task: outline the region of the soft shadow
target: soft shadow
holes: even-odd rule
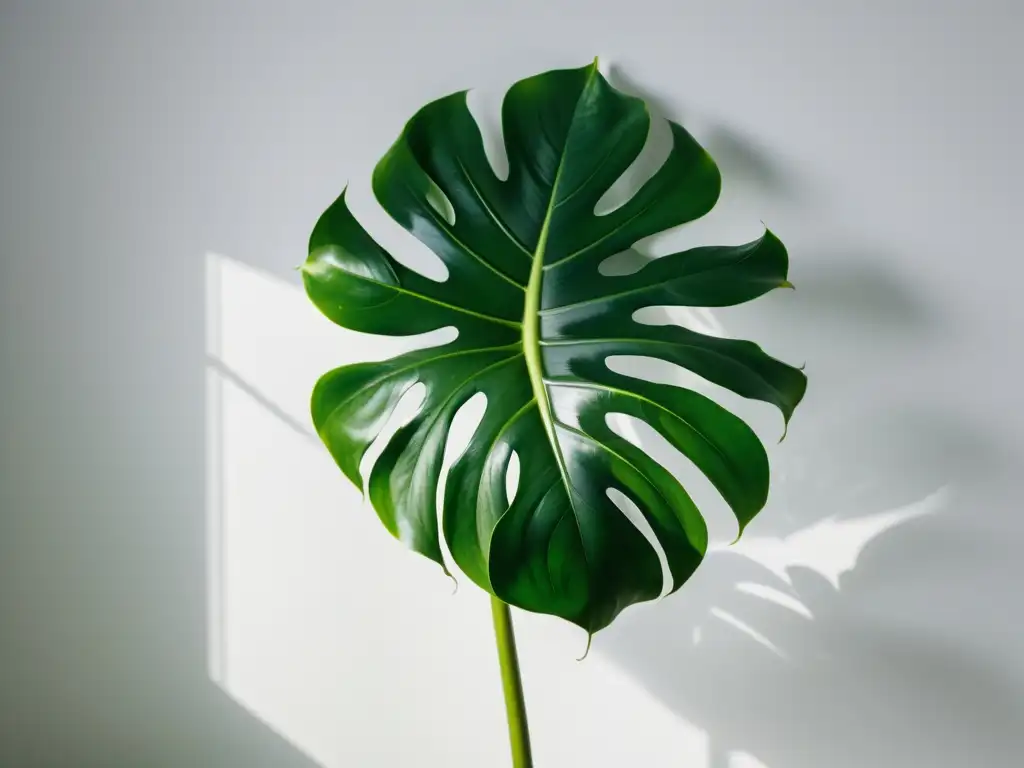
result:
[[[768,148],[760,144],[745,132],[723,124],[714,124],[704,139],[704,147],[718,163],[725,178],[747,185],[787,201],[805,200],[807,196],[802,189],[807,183],[795,177],[793,173],[787,170],[782,160]]]
[[[676,109],[661,95],[650,90],[633,79],[622,67],[614,63],[608,66],[607,80],[614,87],[624,92],[642,99],[647,103],[652,114],[681,123],[681,117]]]
[[[691,112],[685,112],[673,106],[673,100],[653,91],[635,81],[619,66],[613,64],[609,66],[607,79],[617,89],[643,99],[648,105],[652,114],[685,125],[692,121],[705,123],[706,129],[698,139],[718,164],[726,181],[744,185],[788,202],[807,199],[806,180],[801,179],[769,148],[752,138],[747,132]]]
[[[999,545],[999,527],[977,524],[983,490],[1005,482],[1004,461],[967,428],[928,412],[907,418],[908,405],[886,413],[866,412],[833,423],[776,462],[777,486],[770,506],[736,548],[713,551],[691,583],[659,604],[629,610],[596,645],[688,721],[706,730],[719,752],[746,751],[772,768],[927,765],[950,768],[973,764],[1010,764],[1022,745],[1019,727],[1024,711],[1004,673],[985,666],[985,646],[1013,637],[1012,553]],[[846,558],[849,569],[836,574],[818,566]]]
[[[945,331],[944,315],[939,308],[931,305],[905,279],[882,265],[896,260],[872,252],[868,248],[839,250],[826,246],[819,248],[806,246],[794,257],[795,265],[791,277],[796,285],[796,295],[785,300],[793,305],[793,311],[810,318],[864,332],[875,330],[901,334],[934,335]]]
[[[317,436],[311,426],[298,420],[247,380],[218,358],[208,355],[207,364],[211,370],[215,371],[241,390],[295,433],[311,440],[316,440]],[[222,429],[223,425],[218,424],[217,428]]]
[[[726,335],[757,340],[786,360],[797,350],[805,354],[811,385],[782,446],[768,445],[774,478],[769,504],[736,547],[714,547],[699,572],[680,592],[657,604],[631,608],[595,642],[595,651],[611,658],[683,718],[709,733],[711,768],[730,768],[731,754],[745,751],[770,768],[799,768],[927,765],[933,768],[1013,764],[1023,747],[1024,708],[1013,672],[987,664],[985,658],[1013,656],[1014,638],[1020,636],[1013,551],[1010,545],[1024,530],[1017,508],[1022,461],[936,392],[941,383],[932,362],[949,337],[941,315],[882,261],[854,249],[848,252],[825,251],[802,263],[798,287],[736,310],[714,311]],[[667,312],[651,321],[668,322]]]
[[[168,765],[187,765],[232,768],[236,766],[273,766],[277,768],[322,768],[322,764],[303,752],[292,742],[253,713],[247,710],[213,683],[209,683],[206,705],[201,716],[195,716],[195,729],[206,736],[190,742],[183,739],[177,747],[178,759]]]

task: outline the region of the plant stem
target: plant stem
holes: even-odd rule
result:
[[[524,698],[513,628],[509,606],[497,598],[492,596],[491,603],[509,730],[513,768],[533,768]]]

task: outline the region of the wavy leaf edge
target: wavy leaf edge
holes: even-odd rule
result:
[[[404,336],[455,326],[455,340],[381,361],[341,366],[319,378],[310,401],[314,427],[343,472],[369,499],[385,527],[406,545],[448,569],[439,543],[442,532],[455,563],[474,582],[509,605],[566,618],[593,635],[630,605],[661,597],[664,585],[657,546],[668,562],[672,593],[685,583],[707,551],[707,532],[702,516],[678,480],[643,450],[617,435],[604,421],[613,412],[645,420],[706,475],[734,510],[741,533],[767,501],[769,474],[765,449],[748,425],[713,400],[683,387],[645,382],[610,370],[606,358],[629,350],[672,363],[744,397],[775,405],[786,427],[806,391],[806,376],[750,342],[706,336],[675,325],[651,326],[632,319],[646,306],[730,306],[790,284],[787,250],[767,226],[759,239],[737,246],[702,246],[655,258],[630,275],[610,277],[598,273],[599,265],[644,237],[704,216],[719,199],[720,175],[712,158],[675,122],[670,157],[627,201],[598,217],[593,208],[646,144],[651,116],[644,101],[615,90],[599,72],[597,59],[586,68],[548,71],[513,84],[501,108],[509,176],[499,180],[484,151],[480,131],[462,91],[428,103],[415,113],[373,172],[373,195],[391,217],[445,261],[449,278],[439,283],[401,264],[358,223],[346,204],[347,187],[317,221],[301,271],[309,300],[335,324],[362,332]],[[482,422],[449,469],[443,504],[435,503],[449,429],[457,411],[478,391],[488,399]],[[419,412],[388,439],[365,480],[358,467],[406,392],[418,382],[428,390]],[[654,532],[652,543],[607,496],[612,487],[635,503]],[[519,487],[510,503],[502,483],[513,451],[521,458]],[[543,462],[542,433],[557,472]],[[564,102],[576,93],[570,116]],[[559,194],[568,174],[570,192]]]

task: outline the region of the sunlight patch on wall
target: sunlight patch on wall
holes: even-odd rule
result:
[[[737,751],[730,754],[729,759],[728,768],[770,768],[746,752]]]
[[[825,518],[784,537],[747,535],[731,547],[716,545],[711,548],[720,551],[729,549],[762,565],[785,582],[792,583],[787,570],[794,567],[806,567],[823,576],[838,591],[842,575],[854,569],[861,554],[870,543],[884,533],[914,518],[934,514],[945,505],[950,490],[943,487],[919,501],[897,509],[850,519]]]

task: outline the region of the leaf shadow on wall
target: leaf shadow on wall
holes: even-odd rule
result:
[[[753,306],[690,316],[695,331],[710,316],[724,336],[766,341],[806,357],[811,385],[783,445],[766,440],[774,474],[769,505],[736,546],[715,546],[696,575],[678,593],[658,603],[632,607],[595,640],[595,651],[622,667],[676,713],[709,734],[709,768],[738,768],[742,754],[769,768],[1008,765],[1020,758],[1024,707],[1013,672],[986,663],[993,655],[1013,656],[1016,557],[1009,543],[1023,531],[1011,500],[1020,497],[1020,483],[1013,470],[1023,462],[978,429],[954,403],[963,402],[943,385],[934,362],[954,330],[875,248],[825,245],[802,249],[794,264],[796,292],[776,292]],[[738,151],[712,151],[728,184],[749,184],[759,194],[794,203],[807,199],[799,182],[732,131]],[[680,458],[659,454],[659,445],[646,445],[653,455],[677,472]],[[643,322],[677,322],[680,316],[656,309]],[[666,112],[657,98],[641,93],[656,111]],[[634,360],[634,375],[653,376]],[[620,88],[638,93],[619,75]]]
[[[812,193],[805,178],[796,178],[784,165],[783,161],[745,132],[716,120],[707,120],[707,129],[700,137],[701,143],[719,165],[724,175],[732,181],[757,189],[778,199],[794,202],[809,199]],[[680,115],[679,110],[671,106],[668,100],[638,84],[622,68],[612,63],[607,74],[609,82],[619,90],[644,99],[653,115],[671,119],[690,128],[691,115]]]
[[[1011,764],[1020,747],[1021,710],[1003,673],[984,664],[988,643],[1012,635],[1005,606],[1013,604],[1012,587],[1006,583],[1011,555],[996,563],[998,531],[979,530],[974,519],[987,507],[979,487],[991,481],[989,447],[971,443],[960,424],[901,410],[855,413],[804,433],[800,450],[775,462],[776,485],[770,508],[751,526],[739,546],[712,551],[695,577],[678,593],[659,603],[628,610],[594,647],[620,665],[678,714],[707,732],[714,759],[708,768],[729,768],[728,755],[742,750],[771,768],[929,765],[945,768],[975,764]]]

